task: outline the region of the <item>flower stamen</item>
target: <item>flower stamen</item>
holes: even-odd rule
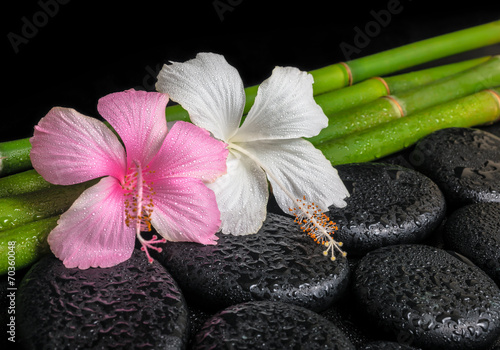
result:
[[[153,182],[147,182],[144,178],[143,170],[139,162],[134,162],[135,167],[130,168],[128,173],[122,186],[124,190],[125,200],[125,222],[128,227],[135,227],[137,239],[142,243],[141,250],[145,252],[149,262],[153,261],[147,249],[153,249],[161,253],[161,248],[152,246],[153,244],[166,243],[166,239],[159,239],[155,234],[151,240],[146,240],[141,236],[141,232],[147,232],[151,231],[151,216],[153,212],[154,206],[152,198],[155,193],[152,186]]]
[[[332,236],[338,229],[337,224],[330,219],[325,213],[321,211],[315,203],[310,203],[306,201],[305,195],[302,199],[296,199],[297,207],[293,208],[289,208],[289,210],[295,217],[295,223],[297,223],[302,231],[308,235],[318,244],[322,245],[327,249],[322,253],[327,257],[330,253],[330,258],[332,261],[336,260],[335,254],[335,250],[339,251],[342,257],[346,257],[347,253],[341,249],[343,243],[335,241]]]
[[[137,234],[137,236],[142,245],[141,250],[144,251],[148,259],[149,263],[153,263],[153,259],[150,255],[148,249],[153,249],[160,253],[162,252],[162,248],[160,247],[153,246],[153,244],[155,244],[166,243],[166,239],[163,238],[159,240],[157,235],[153,235],[151,240],[146,240],[139,234]]]

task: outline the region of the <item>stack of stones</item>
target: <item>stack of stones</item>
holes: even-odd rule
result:
[[[53,256],[44,257],[27,272],[19,289],[18,309],[19,337],[24,349],[131,349],[486,349],[500,349],[500,140],[500,128],[480,129],[451,128],[435,132],[410,149],[377,162],[337,166],[338,171],[350,193],[347,207],[340,209],[331,207],[328,215],[340,227],[334,238],[342,243],[349,256],[331,261],[322,254],[323,249],[303,233],[293,220],[271,203],[262,229],[256,235],[242,236],[221,235],[216,246],[204,246],[193,243],[167,243],[151,265],[137,249],[130,260],[109,269],[67,269]]]

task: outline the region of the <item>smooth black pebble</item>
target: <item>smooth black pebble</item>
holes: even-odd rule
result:
[[[310,350],[319,349],[345,350],[356,349],[349,340],[334,324],[317,314],[305,308],[285,303],[266,301],[250,302],[232,306],[216,314],[205,322],[201,329],[194,339],[193,350],[212,349],[262,349],[267,350],[280,349],[306,349]]]
[[[417,350],[420,348],[416,348],[409,346],[397,343],[398,342],[382,341],[376,341],[368,343],[367,343],[359,347],[357,347],[357,350]]]
[[[353,286],[358,305],[368,317],[370,326],[386,333],[399,343],[417,347],[433,349],[488,349],[500,335],[500,290],[490,278],[476,266],[468,264],[441,249],[422,245],[400,245],[377,249],[367,254],[360,262],[354,274]]]
[[[487,273],[500,287],[500,203],[476,203],[461,208],[452,213],[446,223],[444,231],[444,239],[447,247],[467,257],[475,264]]]
[[[171,349],[184,349],[187,343],[188,331],[188,316],[187,305],[181,292],[170,274],[157,262],[149,263],[143,252],[136,250],[129,260],[110,268],[70,269],[66,268],[59,259],[52,256],[45,257],[32,267],[23,280],[19,288],[18,315],[20,336],[23,346],[28,349],[108,349],[112,348]]]
[[[436,184],[427,177],[416,171],[396,165],[376,163],[356,163],[337,166],[338,173],[350,193],[350,197],[346,198],[347,206],[343,208],[337,208],[333,206],[329,208],[329,217],[338,224],[339,229],[335,234],[335,239],[344,243],[345,250],[351,255],[362,255],[370,251],[383,246],[407,243],[415,243],[420,242],[435,230],[440,224],[446,214],[446,204],[443,195]]]
[[[290,217],[269,213],[261,229],[255,234],[243,236],[220,235],[216,245],[204,245],[188,242],[168,242],[158,258],[167,268],[178,283],[189,302],[197,304],[206,309],[219,310],[228,306],[248,301],[271,300],[291,303],[316,311],[321,311],[326,309],[343,294],[348,284],[349,270],[347,259],[340,257],[333,261],[321,254],[325,250],[301,231]]]
[[[410,159],[415,168],[428,176],[439,185],[451,206],[457,207],[478,202],[500,202],[500,137],[482,130],[469,128],[447,128],[432,133],[418,142],[410,155]]]

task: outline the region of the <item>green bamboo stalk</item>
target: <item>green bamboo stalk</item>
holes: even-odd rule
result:
[[[458,73],[490,60],[492,56],[488,56],[450,64],[383,78],[371,78],[351,86],[318,95],[314,97],[316,101],[322,108],[325,114],[328,116],[341,111],[371,102],[380,97],[386,96],[390,94],[398,94],[412,89]]]
[[[0,178],[0,198],[18,195],[22,194],[41,190],[56,186],[49,183],[40,175],[33,169],[25,171],[11,175]]]
[[[2,176],[15,173],[20,171],[27,170],[31,168],[31,162],[29,156],[31,145],[28,138],[22,139],[0,143],[0,176]]]
[[[391,76],[383,78],[390,88],[390,93],[397,95],[401,93],[409,91],[413,89],[456,74],[477,66],[490,60],[493,56],[482,57],[449,64],[438,66],[426,69],[414,71],[408,73]]]
[[[497,122],[500,118],[500,88],[483,91],[433,107],[409,116],[341,137],[317,146],[331,162],[334,166],[342,164],[372,161],[404,149],[412,145],[422,138],[435,131],[450,127],[469,127]]]
[[[47,241],[47,236],[57,224],[58,216],[55,216],[33,222],[8,230],[0,232],[0,263],[0,275],[5,274],[11,270],[15,271],[31,265],[41,257],[50,251]],[[15,256],[15,259],[9,260],[8,258],[10,255]],[[13,263],[9,264],[10,261]]]
[[[494,44],[500,42],[500,20],[492,22],[423,40],[406,45],[353,60],[347,62],[352,72],[353,82],[358,82],[373,76],[382,76],[440,58]],[[332,86],[331,81],[328,85]]]
[[[69,186],[55,186],[39,191],[26,193],[14,196],[0,198],[0,232],[6,230],[12,229],[28,223],[47,218],[52,216],[59,215],[66,211],[80,195],[85,189],[96,183],[96,180]]]
[[[318,135],[309,139],[316,146],[334,139],[393,120],[457,98],[463,97],[481,90],[500,85],[500,56],[496,56],[479,65],[454,75],[406,92],[381,98],[366,104],[337,113],[329,116],[329,125]]]
[[[351,84],[360,82],[371,77],[388,75],[404,69],[445,57],[486,46],[495,44],[500,42],[500,20],[434,37],[360,58],[345,62],[349,68],[342,63],[338,63],[309,71],[314,78],[313,91],[315,96],[345,87]],[[174,109],[167,111],[167,121],[179,120],[189,121],[189,114],[183,109],[177,105]],[[248,113],[255,100],[258,86],[252,86],[245,89],[246,99],[244,114]]]
[[[384,76],[420,64],[444,57],[500,42],[500,20],[431,38],[346,62],[346,64],[338,63],[310,71],[314,79],[313,90],[315,95],[342,88],[351,83],[356,83],[374,76]],[[2,176],[29,169],[31,165],[29,159],[29,139],[23,139],[0,144],[0,176]],[[167,107],[166,115],[167,121],[173,121],[180,120],[189,121],[189,115],[180,105]],[[246,101],[244,113],[248,112],[254,101],[258,86],[252,86],[245,89]]]
[[[490,57],[483,57],[470,60],[399,75],[384,78],[387,86],[381,81],[377,79],[370,79],[352,86],[315,96],[316,102],[322,107],[325,114],[330,115],[344,110],[353,107],[371,102],[379,97],[389,95],[388,86],[391,93],[402,92],[420,85],[426,84],[436,80],[453,74],[487,61]],[[27,161],[29,161],[29,154],[31,147],[29,143],[29,138],[0,144],[0,150],[8,144],[11,153],[8,154],[13,154],[13,159],[5,158],[3,162],[7,162],[11,165],[3,169],[8,171],[3,172],[0,167],[0,176],[2,176],[21,171],[27,168]],[[189,116],[185,110],[179,105],[166,107],[166,117],[167,121],[178,119],[190,122]],[[13,190],[9,187],[4,187],[0,181],[0,197],[8,195],[6,193],[2,194],[2,186],[5,192],[12,191],[15,195],[17,190]],[[373,110],[377,112],[381,109],[377,107]],[[24,186],[19,184],[18,190]],[[255,86],[246,89],[258,88]],[[28,192],[36,189],[27,189]],[[10,157],[6,152],[6,157]],[[17,149],[14,146],[19,145]],[[109,123],[105,123],[110,127]]]

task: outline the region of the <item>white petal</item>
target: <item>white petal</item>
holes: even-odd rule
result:
[[[314,99],[312,86],[313,77],[309,74],[292,67],[276,67],[271,76],[260,85],[255,101],[243,124],[231,141],[238,142],[271,139],[289,139],[303,137],[311,137],[316,135],[328,125],[328,119]]]
[[[266,216],[268,196],[268,186],[265,174],[260,167],[251,160],[245,156],[233,151],[229,155],[227,161],[227,174],[222,176],[213,183],[206,185],[215,192],[217,202],[221,215],[221,231],[226,234],[243,235],[256,233],[260,228]]]
[[[240,123],[245,102],[245,96],[243,83],[236,69],[227,63],[223,56],[210,53],[199,53],[196,58],[182,63],[173,63],[169,65],[164,65],[158,76],[158,81],[156,85],[157,90],[164,93],[168,93],[171,99],[177,102],[188,111],[192,122],[196,125],[210,131],[216,138],[226,141],[235,133]]]
[[[315,148],[310,142],[303,139],[292,139],[290,140],[274,140],[244,143],[239,145],[259,159],[263,165],[296,199],[305,196],[307,201],[315,203],[322,211],[326,211],[332,205],[343,208],[346,204],[344,198],[350,196],[337,172],[323,155],[321,151]],[[268,172],[268,178],[272,186],[274,195],[280,208],[286,212],[295,205],[294,201],[287,196]]]

